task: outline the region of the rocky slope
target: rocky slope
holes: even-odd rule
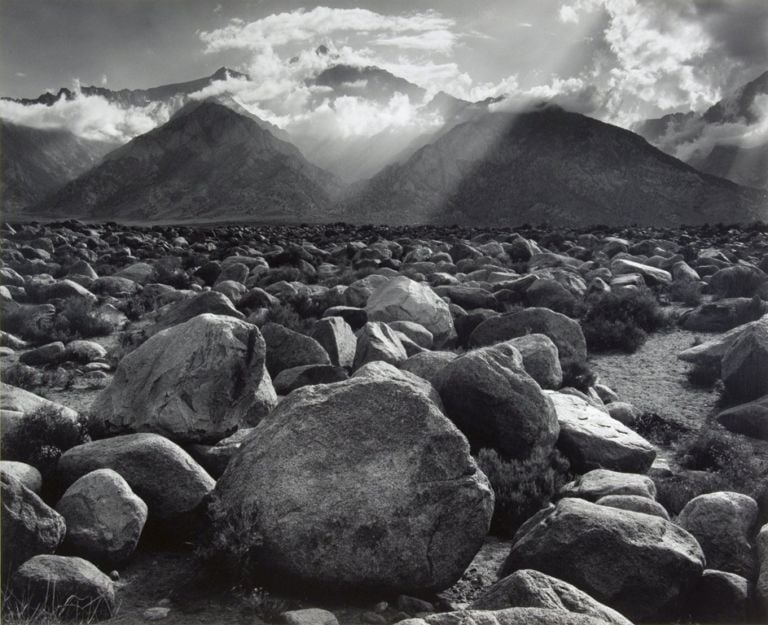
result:
[[[550,222],[556,224],[622,224],[637,223],[667,225],[689,223],[749,221],[766,217],[766,195],[699,172],[649,145],[644,139],[628,131],[554,107],[547,107],[520,114],[493,113],[459,126],[417,152],[404,163],[390,166],[366,183],[358,185],[349,200],[350,214],[360,221],[395,223],[466,223],[492,225]]]
[[[70,183],[32,210],[36,216],[85,216],[99,219],[201,221],[233,219],[296,221],[328,221],[333,196],[340,190],[340,183],[330,174],[308,163],[294,146],[278,139],[251,119],[213,101],[191,104],[181,110],[167,123],[108,154],[100,165]]]
[[[32,128],[3,121],[0,125],[0,176],[2,180],[2,209],[8,214],[39,201],[52,192],[93,166],[109,151],[116,146],[107,143],[83,139],[66,130],[48,130]]]

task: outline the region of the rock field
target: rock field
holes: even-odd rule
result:
[[[12,623],[109,620],[115,623],[246,623],[412,625],[626,625],[630,623],[759,623],[768,620],[768,226],[665,228],[501,228],[310,225],[133,226],[70,222],[3,224],[0,275],[0,376],[3,620]]]

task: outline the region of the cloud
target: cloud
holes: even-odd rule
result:
[[[420,50],[443,54],[449,54],[453,49],[457,43],[458,37],[455,33],[447,30],[432,30],[427,32],[414,35],[404,35],[382,36],[376,38],[371,41],[371,44],[379,46],[390,46],[403,49],[407,49]]]
[[[101,79],[101,83],[104,87],[105,86],[108,84],[108,78],[106,74],[102,74]]]
[[[213,9],[213,13],[217,14],[221,12],[223,8],[222,4],[220,3],[218,3]]]
[[[24,78],[28,75],[26,73],[22,72],[17,72],[16,71],[15,76],[20,78]]]
[[[389,16],[365,9],[339,9],[324,7],[317,7],[309,11],[302,9],[296,11],[273,14],[249,23],[244,23],[240,20],[231,22],[225,27],[200,33],[200,37],[206,45],[206,51],[215,52],[230,49],[262,50],[266,47],[276,47],[299,41],[309,43],[345,33],[381,33],[385,39],[387,34],[393,37],[400,35],[411,37],[438,32],[448,32],[455,27],[455,21],[434,11],[420,12],[405,16]]]
[[[13,123],[45,129],[66,129],[83,138],[118,143],[124,143],[136,136],[147,132],[168,120],[171,114],[171,107],[156,103],[143,107],[120,107],[99,96],[84,96],[79,92],[73,100],[67,100],[63,96],[51,106],[40,104],[26,106],[7,100],[0,100],[0,117]]]

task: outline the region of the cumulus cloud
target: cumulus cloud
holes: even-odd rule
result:
[[[14,123],[44,129],[66,129],[83,138],[114,143],[123,143],[140,134],[148,132],[169,119],[171,112],[170,107],[159,103],[154,103],[144,107],[121,107],[99,96],[86,96],[78,92],[73,100],[68,100],[62,95],[51,107],[40,104],[25,106],[9,100],[0,100],[0,117]]]

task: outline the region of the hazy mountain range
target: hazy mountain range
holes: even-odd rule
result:
[[[472,103],[441,93],[427,99],[426,90],[379,68],[335,65],[307,80],[323,94],[323,106],[333,106],[354,92],[381,104],[401,93],[421,103],[419,113],[440,120],[433,127],[331,140],[319,134],[293,135],[249,112],[231,94],[196,100],[188,96],[245,76],[224,68],[203,79],[148,89],[112,91],[95,86],[81,89],[123,106],[140,106],[159,101],[177,110],[167,122],[119,147],[83,139],[66,131],[34,129],[2,122],[2,204],[7,216],[139,221],[199,221],[235,220],[303,222],[460,223],[496,225],[549,222],[574,224],[668,224],[768,220],[766,190],[747,187],[766,186],[766,144],[738,146],[721,130],[761,123],[754,107],[768,97],[768,72],[700,115],[685,113],[646,122],[635,128],[638,134],[544,103],[507,113],[498,99]],[[75,92],[65,90],[15,102],[25,106],[53,106],[59,98],[77,98]]]

